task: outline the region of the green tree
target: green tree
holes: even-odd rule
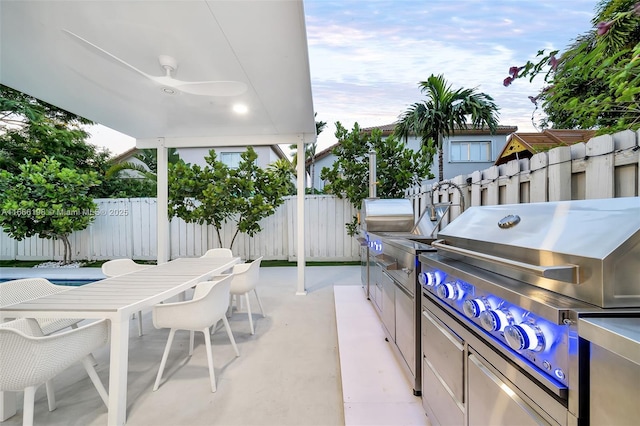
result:
[[[373,150],[377,155],[376,165],[377,195],[381,198],[402,198],[407,188],[420,183],[424,179],[433,177],[430,171],[434,150],[427,146],[422,146],[420,150],[415,152],[393,136],[383,139],[380,129],[374,129],[370,135],[362,132],[358,124],[354,124],[353,130],[349,131],[337,121],[335,137],[339,140],[332,152],[337,158],[331,168],[324,167],[321,172],[321,178],[329,181],[324,190],[328,193],[332,193],[339,197],[348,199],[355,208],[360,209],[364,199],[368,197],[369,165],[369,152]],[[357,232],[358,218],[354,216],[351,222],[346,224],[348,234],[353,236]]]
[[[63,263],[71,262],[72,251],[68,237],[72,232],[85,229],[93,220],[97,208],[90,194],[90,189],[100,183],[96,172],[80,172],[74,169],[63,167],[59,160],[46,158],[34,164],[28,160],[19,166],[19,173],[15,174],[5,170],[0,170],[0,225],[11,237],[19,240],[36,235],[41,238],[58,239],[63,242],[64,250]]]
[[[534,113],[540,106],[546,115],[539,122],[540,127],[599,129],[599,133],[611,133],[622,130],[640,128],[640,106],[638,96],[640,92],[640,4],[635,0],[606,0],[598,3],[592,22],[596,28],[578,36],[573,44],[560,56],[558,50],[549,51],[541,50],[537,52],[537,62],[528,61],[524,66],[512,66],[503,84],[507,87],[517,79],[528,77],[530,82],[541,75],[546,85],[536,96],[528,96],[535,106]]]
[[[130,161],[116,163],[110,162],[109,166],[105,172],[105,178],[112,180],[116,179],[122,181],[118,189],[118,193],[123,194],[114,196],[127,197],[155,197],[157,193],[157,149],[140,149],[133,157],[140,161],[142,164],[137,163]],[[180,159],[179,155],[176,148],[168,148],[168,164],[176,164]],[[132,174],[121,173],[125,171],[130,171],[135,172]]]
[[[309,174],[311,182],[311,188],[306,189],[311,193],[315,193],[316,191],[314,187],[315,181],[315,162],[317,147],[317,142],[313,142],[305,145],[305,162],[310,161],[310,165],[306,167],[306,172]],[[320,134],[326,127],[327,123],[323,121],[315,121],[316,131],[316,136],[320,135]],[[297,145],[290,145],[289,147],[293,152],[293,161],[294,173],[297,166]],[[316,117],[318,113],[314,113],[314,117]]]
[[[228,248],[232,248],[238,233],[242,232],[252,236],[261,231],[260,220],[273,214],[278,206],[284,202],[283,197],[288,193],[293,175],[284,169],[276,167],[264,170],[256,166],[257,154],[251,146],[240,155],[242,159],[236,169],[230,168],[218,160],[215,151],[211,150],[206,160],[207,164],[204,168],[197,165],[190,166],[181,161],[169,166],[169,215],[179,217],[188,222],[203,224],[211,224],[215,227],[220,247],[224,247],[220,232],[224,223],[235,220],[237,227]]]
[[[98,153],[96,147],[85,142],[88,134],[83,127],[93,122],[3,85],[0,85],[0,169],[7,170],[15,173],[19,172],[19,166],[26,160],[37,162],[46,157],[55,156],[62,166],[86,171],[95,169]]]
[[[398,137],[406,139],[412,133],[419,137],[423,146],[435,147],[438,155],[438,180],[443,182],[443,139],[454,134],[457,129],[467,129],[467,117],[470,117],[470,124],[475,128],[488,127],[493,134],[498,124],[498,108],[488,94],[478,93],[476,89],[459,89],[453,90],[442,75],[431,75],[427,80],[419,83],[422,93],[426,95],[426,100],[412,105],[402,114],[394,130],[394,134]]]
[[[16,174],[20,172],[20,167],[26,160],[36,163],[47,157],[54,157],[65,167],[78,170],[82,172],[97,171],[101,178],[101,184],[90,189],[94,198],[148,196],[155,194],[155,185],[149,185],[145,182],[119,179],[114,176],[104,176],[110,165],[111,154],[106,149],[100,149],[86,142],[89,135],[83,127],[93,123],[82,117],[59,108],[3,85],[0,85],[0,169]]]

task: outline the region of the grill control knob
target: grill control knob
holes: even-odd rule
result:
[[[420,273],[418,278],[421,285],[424,286],[435,286],[441,284],[444,278],[444,274],[440,271],[430,271],[426,272]]]
[[[478,318],[481,314],[481,313],[495,308],[489,299],[482,297],[483,298],[469,299],[465,300],[463,306],[463,310],[466,316],[470,318]]]
[[[446,282],[448,283],[439,284],[436,288],[436,293],[441,299],[445,299],[454,300],[459,299],[462,293],[457,283],[453,282]]]
[[[544,349],[545,345],[545,338],[541,329],[537,325],[523,322],[517,325],[510,325],[505,328],[504,332],[505,338],[510,347],[517,350],[525,350],[540,351]]]
[[[496,331],[503,331],[506,327],[514,322],[514,319],[512,314],[509,310],[505,309],[500,309],[496,310],[486,310],[480,313],[480,322],[483,328],[489,332]]]

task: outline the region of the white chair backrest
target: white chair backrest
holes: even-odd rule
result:
[[[227,248],[212,248],[214,249],[210,249],[202,256],[200,256],[204,258],[207,257],[233,257],[233,255],[232,250],[231,250]]]
[[[28,278],[9,281],[0,284],[0,306],[5,306],[59,292],[68,290],[68,287],[55,285],[44,278]]]
[[[259,268],[263,258],[262,256],[250,263],[240,264],[233,265],[233,279],[231,285],[231,293],[236,294],[243,294],[255,288],[259,280]]]
[[[230,287],[232,279],[232,275],[225,275],[222,279],[215,281],[211,281],[199,283],[194,291],[194,299],[197,297],[208,298],[207,302],[211,311],[211,318],[216,321],[226,314],[229,304]],[[215,278],[218,279],[223,276],[220,276]],[[202,290],[198,290],[200,286]],[[206,294],[202,294],[203,291]]]
[[[109,322],[104,319],[79,328],[48,336],[38,336],[38,328],[30,319],[19,319],[1,324],[0,325],[0,391],[20,391],[28,387],[38,385],[49,380],[70,366],[79,361],[96,349],[108,342],[109,336]]]
[[[168,327],[179,329],[199,330],[207,328],[222,318],[228,308],[229,302],[229,291],[232,275],[228,275],[218,281],[208,281],[197,284],[194,293],[194,298],[188,301],[165,304],[161,306],[157,313],[155,310],[153,319],[155,328],[167,328],[167,320],[171,323]],[[171,318],[164,317],[169,306],[172,306],[173,311]]]
[[[121,275],[144,269],[151,267],[153,265],[143,265],[136,263],[131,259],[116,259],[105,262],[102,266],[102,273],[108,277],[112,277]]]

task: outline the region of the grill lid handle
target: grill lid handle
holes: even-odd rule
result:
[[[574,284],[578,284],[578,265],[540,266],[512,260],[457,247],[449,245],[443,240],[436,240],[430,244],[437,249],[467,257],[476,259],[518,270],[541,277]]]

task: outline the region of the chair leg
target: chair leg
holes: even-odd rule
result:
[[[265,317],[264,310],[260,299],[257,292],[257,289],[253,288],[255,289],[253,290],[259,305],[260,311],[263,317]]]
[[[142,311],[138,311],[138,332],[140,338],[143,334],[142,321]]]
[[[45,384],[47,397],[48,401],[48,405],[49,411],[54,411],[56,408],[57,404],[56,404],[54,388],[52,380],[48,380]]]
[[[249,299],[249,295],[248,291],[245,295],[247,305],[247,309],[250,326],[251,333],[252,335],[255,334],[252,318],[251,309]]]
[[[234,338],[228,321],[226,317],[224,315],[222,319],[229,338],[234,349],[237,357],[241,356],[240,355]]]
[[[209,328],[203,330],[204,335],[205,339],[205,344],[207,353],[209,373],[210,378],[211,390],[212,392],[216,392],[215,374],[213,364],[212,349],[211,345],[210,332]]]
[[[189,355],[190,356],[194,355],[193,354],[194,348],[194,339],[195,333],[192,329],[190,332]]]
[[[96,371],[91,361],[91,357],[87,355],[82,361],[83,365],[96,389],[97,390],[105,405],[108,409],[108,396],[107,392]]]
[[[171,345],[174,338],[175,333],[176,329],[171,329],[168,338],[162,358],[157,377],[154,386],[153,391],[156,391],[158,389],[162,375],[168,356]]]
[[[34,406],[35,394],[37,386],[32,386],[25,389],[24,392],[23,415],[23,426],[33,426]]]

